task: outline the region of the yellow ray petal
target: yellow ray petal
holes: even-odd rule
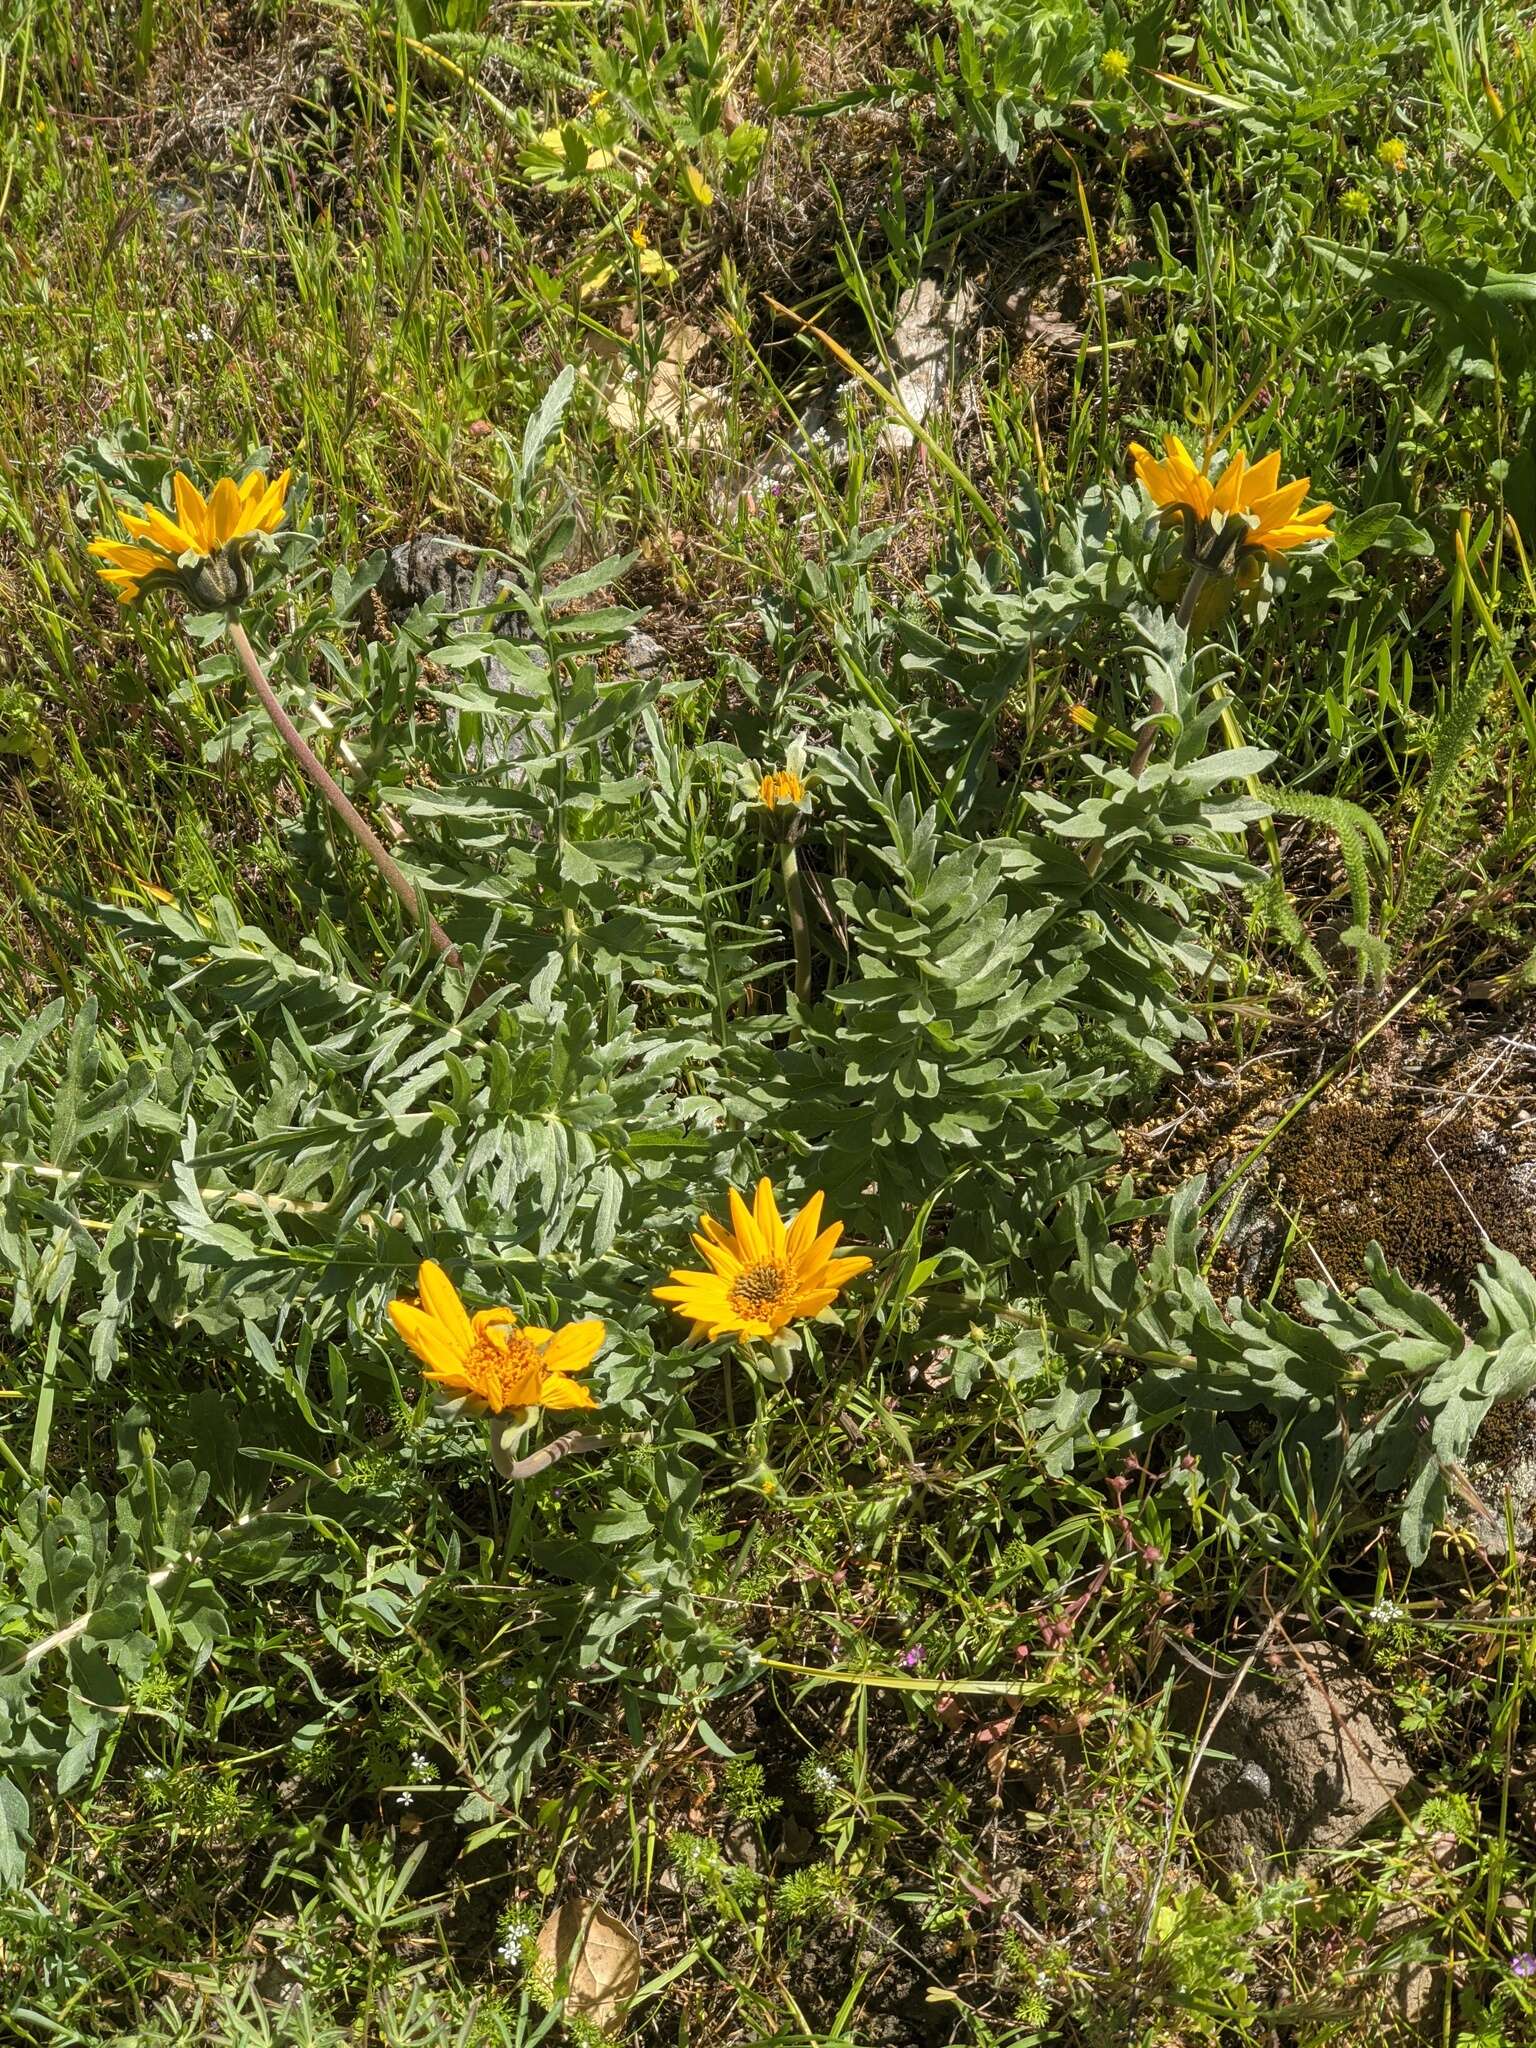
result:
[[[1258,520],[1260,529],[1282,526],[1301,508],[1309,488],[1310,479],[1302,477],[1261,499],[1253,501],[1249,508]]]
[[[148,538],[175,558],[197,546],[195,538],[174,522],[157,506],[147,501],[143,504],[143,518],[137,518],[125,512],[121,515],[128,530],[141,538]]]
[[[173,491],[179,523],[195,551],[205,554],[213,552],[209,542],[207,503],[190,478],[178,471],[173,477]]]
[[[208,501],[206,531],[212,550],[222,547],[235,537],[240,524],[243,508],[239,490],[233,480],[226,477],[217,483]]]
[[[390,1302],[388,1312],[396,1330],[420,1361],[438,1376],[454,1376],[460,1372],[464,1353],[450,1339],[439,1320],[408,1302],[396,1300]]]
[[[131,543],[103,538],[91,541],[87,550],[93,557],[110,562],[114,567],[136,574],[147,574],[166,565],[165,557],[157,551]]]
[[[737,1244],[745,1261],[751,1263],[761,1260],[765,1252],[763,1241],[751,1212],[736,1189],[732,1187],[728,1192],[730,1214]]]
[[[839,1221],[829,1226],[815,1241],[802,1261],[803,1268],[809,1274],[826,1263],[843,1235],[844,1225]]]
[[[755,1192],[754,1207],[754,1220],[766,1251],[770,1257],[781,1258],[785,1255],[786,1234],[769,1179],[765,1176],[760,1179]]]
[[[700,1234],[694,1234],[691,1240],[708,1265],[718,1274],[724,1277],[733,1277],[741,1272],[741,1262],[732,1249],[714,1243]]]
[[[544,1363],[547,1370],[556,1374],[570,1374],[587,1370],[606,1336],[606,1325],[601,1319],[588,1319],[565,1327],[556,1333],[544,1349]]]
[[[843,1258],[830,1260],[824,1270],[824,1282],[839,1288],[873,1266],[873,1260],[865,1255],[850,1255]]]
[[[803,1256],[815,1238],[824,1204],[824,1191],[818,1190],[810,1195],[788,1230],[786,1242],[787,1254],[792,1261],[797,1261]]]
[[[1244,481],[1247,468],[1246,458],[1241,450],[1234,450],[1214,488],[1213,503],[1215,508],[1227,513],[1238,508],[1244,503]]]
[[[268,487],[256,506],[250,523],[251,529],[272,532],[276,531],[282,524],[292,471],[284,470]]]
[[[540,1406],[552,1411],[593,1410],[599,1405],[590,1390],[574,1380],[554,1372],[544,1375],[537,1397]]]
[[[423,1309],[440,1323],[449,1339],[461,1353],[467,1352],[473,1339],[474,1329],[455,1287],[442,1267],[433,1260],[421,1262],[418,1274],[418,1291]]]

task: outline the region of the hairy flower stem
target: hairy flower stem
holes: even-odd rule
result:
[[[1177,623],[1187,631],[1192,625],[1201,598],[1212,579],[1212,572],[1198,562],[1193,568],[1180,601],[1176,615]],[[1151,714],[1138,733],[1136,749],[1129,766],[1129,772],[1133,780],[1138,780],[1147,767],[1157,735],[1156,719],[1164,709],[1163,699],[1155,693],[1151,700]]]
[[[780,842],[781,869],[795,952],[795,993],[797,1001],[804,1004],[809,1002],[811,993],[811,969],[810,934],[805,908],[803,885],[791,836],[787,831]]]
[[[425,920],[433,946],[451,966],[461,965],[461,954],[436,919],[426,912],[417,892],[372,829],[314,753],[277,698],[257,658],[241,621],[230,619],[229,636],[245,674],[273,724],[308,780],[359,842],[414,922]]]
[[[554,1439],[524,1458],[510,1462],[501,1468],[509,1479],[520,1481],[533,1478],[567,1456],[614,1448],[610,1440],[601,1436],[574,1430]]]
[[[1133,782],[1138,781],[1147,768],[1158,732],[1157,720],[1164,709],[1164,699],[1154,691],[1150,700],[1150,714],[1138,730],[1136,747],[1128,771]],[[1177,610],[1177,622],[1188,632],[1201,598],[1212,579],[1213,572],[1198,561],[1193,567]],[[1104,846],[1100,844],[1090,849],[1084,860],[1089,875],[1097,873],[1104,856]]]

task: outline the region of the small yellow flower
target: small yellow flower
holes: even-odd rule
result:
[[[513,1309],[498,1306],[469,1316],[445,1270],[429,1259],[418,1268],[418,1303],[396,1298],[388,1307],[394,1328],[426,1368],[424,1377],[451,1400],[461,1401],[469,1413],[499,1416],[535,1410],[591,1410],[598,1405],[592,1393],[572,1376],[587,1370],[606,1335],[606,1324],[594,1318],[553,1330],[522,1324]]]
[[[867,1255],[832,1256],[844,1230],[840,1222],[819,1230],[824,1194],[815,1191],[788,1228],[782,1221],[769,1179],[761,1178],[750,1210],[734,1188],[728,1191],[731,1230],[706,1213],[693,1240],[708,1270],[674,1269],[669,1276],[672,1285],[652,1289],[655,1298],[671,1304],[692,1321],[692,1336],[712,1340],[735,1333],[749,1340],[772,1340],[796,1318],[814,1316],[833,1302],[847,1282],[871,1267]]]
[[[1402,139],[1393,137],[1383,140],[1378,146],[1376,153],[1377,159],[1384,168],[1399,174],[1405,169],[1409,154],[1408,146]]]
[[[1130,58],[1124,50],[1117,47],[1109,47],[1103,53],[1100,60],[1100,68],[1105,78],[1113,83],[1121,83],[1128,77],[1131,67]]]
[[[608,97],[606,89],[596,88],[588,95],[587,104],[589,109],[598,109],[604,104]]]
[[[791,770],[786,769],[765,773],[759,782],[758,795],[763,805],[771,810],[781,804],[802,804],[806,796],[806,786],[800,775]]]
[[[629,230],[629,238],[634,247],[642,252],[650,247],[649,239],[642,226],[636,225]]]
[[[1369,217],[1371,210],[1371,197],[1363,188],[1355,186],[1346,189],[1340,196],[1339,203],[1341,211],[1351,218],[1363,221]]]
[[[291,472],[286,470],[272,482],[258,469],[238,484],[224,477],[206,499],[188,477],[178,471],[173,478],[176,519],[146,501],[141,516],[119,512],[131,542],[99,538],[90,543],[89,552],[107,565],[97,571],[125,605],[136,600],[145,590],[167,583],[179,583],[194,601],[215,605],[249,595],[249,573],[243,562],[244,548],[262,535],[273,535],[282,525]]]
[[[1171,434],[1164,439],[1164,457],[1160,462],[1142,444],[1132,442],[1130,451],[1137,480],[1167,520],[1182,519],[1191,538],[1191,550],[1197,559],[1216,553],[1232,562],[1232,521],[1238,524],[1235,553],[1260,550],[1273,558],[1310,542],[1332,538],[1327,522],[1335,507],[1326,503],[1302,510],[1310,483],[1309,477],[1280,485],[1278,453],[1272,453],[1251,466],[1242,451],[1235,449],[1217,476],[1196,465],[1180,438]]]

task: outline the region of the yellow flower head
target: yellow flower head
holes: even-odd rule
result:
[[[1216,477],[1196,465],[1179,437],[1165,436],[1163,460],[1158,460],[1142,444],[1132,442],[1130,451],[1137,479],[1167,520],[1183,519],[1196,558],[1215,552],[1232,560],[1235,521],[1236,554],[1260,549],[1273,559],[1306,543],[1332,538],[1327,522],[1335,507],[1326,503],[1302,510],[1311,479],[1303,478],[1281,486],[1278,453],[1272,453],[1251,466],[1242,451],[1236,449]]]
[[[636,225],[629,230],[629,238],[633,246],[640,251],[644,251],[650,247],[649,239],[642,226]]]
[[[803,804],[806,794],[805,783],[799,774],[787,769],[768,772],[762,776],[758,788],[759,800],[770,810],[781,804]]]
[[[750,1340],[771,1340],[796,1318],[814,1316],[831,1304],[849,1281],[872,1266],[867,1255],[832,1256],[844,1230],[840,1222],[819,1230],[824,1195],[817,1190],[787,1228],[781,1219],[770,1181],[760,1179],[751,1209],[733,1187],[728,1193],[731,1230],[706,1213],[693,1240],[708,1270],[677,1269],[670,1273],[671,1285],[652,1290],[656,1298],[672,1304],[693,1322],[692,1336],[712,1340],[734,1333]]]
[[[429,1259],[418,1268],[419,1303],[397,1298],[388,1305],[394,1328],[426,1368],[425,1378],[452,1400],[462,1401],[470,1413],[495,1416],[540,1408],[552,1410],[591,1410],[598,1405],[592,1393],[571,1376],[587,1370],[606,1335],[605,1323],[593,1318],[554,1330],[522,1324],[513,1309],[498,1306],[469,1316],[445,1270]]]
[[[243,561],[245,549],[260,536],[273,534],[282,526],[291,470],[271,482],[257,469],[237,485],[231,478],[222,479],[206,499],[188,477],[178,471],[173,478],[176,519],[146,501],[140,517],[124,511],[119,514],[132,539],[128,543],[101,537],[90,543],[89,552],[107,565],[98,572],[125,605],[137,599],[145,590],[167,583],[178,583],[193,601],[209,607],[237,601],[249,593],[249,572]]]
[[[1117,47],[1109,47],[1103,53],[1100,60],[1100,68],[1105,78],[1113,83],[1123,82],[1129,74],[1131,67],[1130,59],[1125,51]]]
[[[1390,137],[1382,141],[1378,146],[1376,153],[1378,161],[1386,168],[1395,173],[1400,173],[1406,168],[1409,152],[1407,144],[1400,138]]]

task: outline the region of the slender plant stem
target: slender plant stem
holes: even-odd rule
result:
[[[1138,780],[1147,767],[1158,731],[1156,720],[1164,708],[1163,698],[1153,693],[1150,714],[1138,733],[1136,750],[1128,767],[1132,780]],[[1192,625],[1199,602],[1211,580],[1212,572],[1196,563],[1185,588],[1176,615],[1178,624],[1188,631]]]
[[[1139,781],[1149,762],[1158,732],[1157,720],[1164,709],[1164,699],[1154,691],[1150,700],[1150,713],[1138,730],[1136,747],[1127,770],[1133,782]],[[1187,632],[1191,625],[1200,599],[1211,579],[1212,571],[1197,563],[1193,568],[1180,601],[1176,616],[1178,622]],[[1102,843],[1090,849],[1084,860],[1089,875],[1096,874],[1104,856],[1104,847]]]
[[[781,869],[795,952],[795,996],[801,1004],[809,1003],[811,994],[811,963],[809,926],[806,915],[803,889],[797,858],[791,838],[786,834],[781,841]]]
[[[395,893],[412,921],[425,922],[434,948],[452,965],[461,965],[461,954],[436,919],[426,910],[418,893],[373,830],[314,753],[277,698],[257,658],[242,623],[234,618],[229,625],[230,639],[245,674],[273,724],[308,780],[358,841]]]
[[[577,1431],[573,1431],[554,1439],[526,1457],[512,1462],[506,1468],[507,1477],[517,1481],[533,1478],[567,1456],[614,1448],[612,1442],[603,1436]]]

